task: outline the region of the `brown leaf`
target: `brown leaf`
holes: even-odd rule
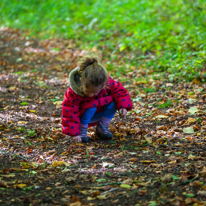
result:
[[[202,196],[205,196],[206,198],[206,191],[199,191],[196,193]]]
[[[131,185],[133,181],[132,179],[127,179],[123,181],[122,184],[124,184]]]
[[[79,185],[76,185],[72,188],[81,188],[83,186]]]
[[[79,202],[79,198],[77,196],[73,196],[71,199],[72,202]]]
[[[192,202],[191,198],[187,198],[186,197],[185,202],[187,205],[191,203]]]
[[[0,181],[0,187],[6,187],[7,186],[7,182],[3,181]]]
[[[56,153],[56,150],[54,149],[49,151],[45,154],[50,155]]]
[[[99,195],[100,195],[100,193],[98,189],[97,191],[96,191],[89,195],[92,197],[95,197]]]
[[[2,172],[3,174],[11,172],[10,171],[10,169],[6,168],[2,170]]]
[[[206,177],[206,167],[204,166],[202,171],[200,172],[200,176],[205,177]]]
[[[154,160],[144,160],[140,162],[148,164],[150,163],[157,162]]]
[[[166,174],[163,179],[163,181],[167,182],[171,182],[172,180],[172,174]]]
[[[103,190],[106,191],[111,189],[113,187],[110,185],[108,185],[104,187]]]
[[[163,125],[158,127],[157,126],[157,130],[162,130],[167,131],[168,129],[164,126]]]
[[[199,181],[196,181],[192,184],[198,188],[201,186],[202,186],[203,183]]]
[[[65,178],[65,179],[67,183],[67,184],[74,183],[76,179],[72,177],[67,177],[69,178]]]
[[[23,201],[25,203],[30,203],[31,201],[28,196],[26,196]]]
[[[131,158],[127,161],[131,161],[136,162],[137,160],[137,158]]]
[[[78,201],[70,204],[68,205],[70,206],[81,206],[82,205],[81,202]]]
[[[56,182],[55,185],[57,187],[61,185],[61,183],[60,182]]]

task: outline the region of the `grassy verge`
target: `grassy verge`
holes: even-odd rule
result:
[[[45,1],[35,0],[20,1],[14,0],[1,0],[0,7],[0,25],[5,26],[10,26],[15,28],[28,29],[31,35],[37,35],[44,38],[49,38],[55,36],[59,36],[70,39],[75,39],[76,44],[84,48],[91,48],[96,47],[99,49],[104,50],[104,54],[109,58],[108,65],[108,69],[112,71],[117,66],[113,64],[114,60],[118,66],[119,74],[126,72],[131,71],[135,68],[145,68],[146,73],[152,72],[159,78],[155,73],[161,73],[166,74],[167,78],[171,81],[179,80],[183,78],[189,81],[193,80],[197,81],[201,80],[205,82],[206,74],[205,70],[206,66],[206,2],[203,0],[172,0],[168,1],[162,0],[150,0],[146,1],[138,0],[124,0],[120,1],[114,0],[86,0],[82,1],[78,0],[63,1],[49,0]],[[122,59],[118,58],[121,53]]]

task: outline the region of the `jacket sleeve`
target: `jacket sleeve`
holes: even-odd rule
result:
[[[80,97],[77,95],[69,88],[65,93],[64,98],[62,105],[62,131],[63,133],[71,136],[75,136],[80,134],[80,119],[79,114],[80,116],[80,111],[79,107],[81,100],[80,102]]]
[[[108,83],[109,89],[110,87],[109,92],[110,94],[113,98],[115,102],[115,105],[117,109],[118,110],[122,108],[126,108],[128,111],[132,109],[133,105],[132,106],[132,101],[128,92],[119,81],[116,81],[109,77]]]

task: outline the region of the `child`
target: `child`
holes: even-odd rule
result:
[[[65,93],[64,98],[62,105],[62,132],[67,135],[74,136],[74,141],[83,142],[88,142],[87,132],[88,126],[97,125],[96,130],[96,134],[102,139],[110,139],[114,136],[109,132],[109,124],[118,109],[121,117],[126,115],[128,110],[132,110],[132,102],[129,95],[128,91],[124,88],[120,82],[116,81],[109,77],[106,70],[103,65],[99,63],[97,58],[92,56],[85,56],[80,62],[78,67],[71,71],[69,75],[69,80],[70,86]]]

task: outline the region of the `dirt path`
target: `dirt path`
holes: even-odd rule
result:
[[[103,141],[94,136],[94,128],[89,129],[90,143],[85,144],[79,143],[72,143],[71,139],[65,137],[61,132],[61,103],[64,93],[68,86],[68,72],[75,67],[77,60],[86,52],[76,49],[73,41],[57,39],[39,41],[34,39],[29,39],[19,31],[5,28],[1,28],[0,33],[0,179],[0,205],[69,205],[73,206],[88,205],[149,205],[153,206],[160,205],[206,205],[206,114],[206,86],[201,84],[185,83],[171,83],[158,81],[145,85],[138,85],[141,92],[138,96],[135,92],[137,85],[127,86],[134,101],[134,110],[123,120],[116,115],[110,127],[115,137],[110,141]],[[145,86],[149,90],[144,90]]]

